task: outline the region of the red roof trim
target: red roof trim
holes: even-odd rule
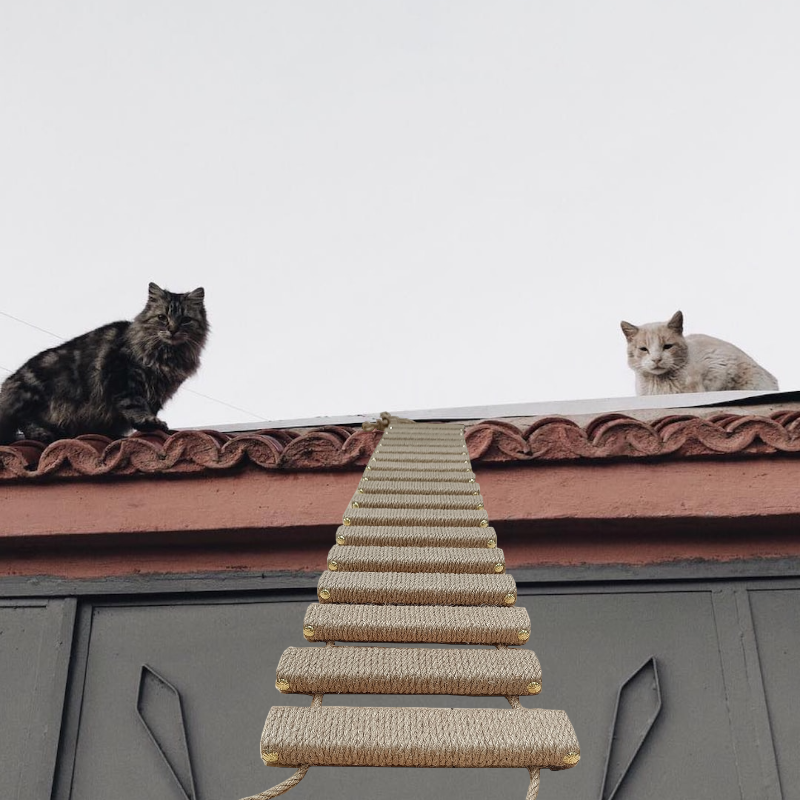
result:
[[[87,435],[45,446],[35,442],[23,441],[0,448],[0,480],[143,474],[180,474],[226,470],[248,464],[265,469],[293,470],[363,468],[381,436],[379,432],[341,426],[328,426],[300,433],[283,429],[270,429],[244,434],[226,434],[215,431],[182,431],[169,435],[162,433],[137,434],[114,441],[101,436]],[[540,462],[648,458],[667,459],[719,456],[757,456],[800,453],[800,411],[783,411],[767,416],[720,414],[706,418],[689,415],[670,415],[648,423],[619,413],[597,416],[584,427],[562,417],[544,417],[523,430],[504,420],[487,420],[468,426],[466,436],[471,458],[475,463]]]

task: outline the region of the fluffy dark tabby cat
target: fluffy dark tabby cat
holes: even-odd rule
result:
[[[20,429],[26,438],[47,442],[91,432],[117,438],[134,429],[142,431],[166,430],[168,426],[157,416],[164,404],[187,378],[197,371],[209,328],[205,311],[203,287],[185,294],[171,293],[150,282],[147,305],[133,320],[110,323],[36,355],[5,380],[0,391],[0,444],[12,441]]]

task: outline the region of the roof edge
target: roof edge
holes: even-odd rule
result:
[[[0,481],[52,478],[182,474],[223,472],[249,465],[266,470],[320,470],[364,468],[382,433],[345,426],[330,425],[304,431],[273,428],[248,433],[228,434],[217,431],[183,430],[168,435],[162,432],[140,433],[115,441],[93,434],[54,442],[47,447],[37,442],[22,441],[0,448]],[[709,416],[675,413],[647,421],[616,412],[600,415],[583,424],[562,416],[545,416],[521,427],[501,418],[485,420],[466,426],[466,439],[473,464],[513,464],[644,459],[678,459],[698,457],[732,457],[800,454],[800,409],[781,409],[769,415],[735,414],[723,410]]]
[[[417,421],[466,421],[515,417],[581,416],[654,410],[781,404],[800,401],[800,390],[778,392],[768,391],[729,391],[642,396],[528,402],[443,408],[408,410],[390,410],[393,415]],[[226,433],[247,432],[265,429],[306,428],[334,425],[356,426],[379,417],[381,412],[353,414],[218,425],[212,429]],[[180,430],[206,430],[209,426],[191,426]]]

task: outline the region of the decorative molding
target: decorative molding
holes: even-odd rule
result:
[[[268,429],[242,434],[227,434],[216,431],[196,431],[137,433],[117,441],[91,434],[46,445],[25,440],[0,448],[0,480],[194,473],[231,470],[249,465],[268,470],[363,469],[382,434],[344,426],[328,426],[301,432],[282,429]],[[466,437],[471,459],[477,464],[600,461],[612,459],[682,459],[696,457],[737,457],[800,453],[800,411],[779,411],[769,416],[718,414],[707,418],[691,415],[669,415],[648,423],[616,412],[596,417],[583,427],[563,417],[542,417],[523,430],[505,420],[486,420],[467,426]]]

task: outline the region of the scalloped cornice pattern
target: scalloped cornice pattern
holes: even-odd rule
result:
[[[116,441],[92,434],[44,445],[24,440],[0,448],[0,480],[199,473],[230,470],[248,465],[270,470],[362,469],[379,441],[381,432],[341,426],[327,426],[300,432],[283,429],[268,429],[242,434],[226,434],[215,431],[182,431],[175,433],[138,433]],[[487,420],[468,425],[465,437],[474,463],[561,462],[639,459],[677,459],[697,457],[734,457],[800,453],[800,411],[781,411],[769,416],[721,414],[704,418],[692,415],[669,415],[648,423],[619,413],[600,415],[583,426],[563,417],[541,417],[524,430],[504,420]]]

